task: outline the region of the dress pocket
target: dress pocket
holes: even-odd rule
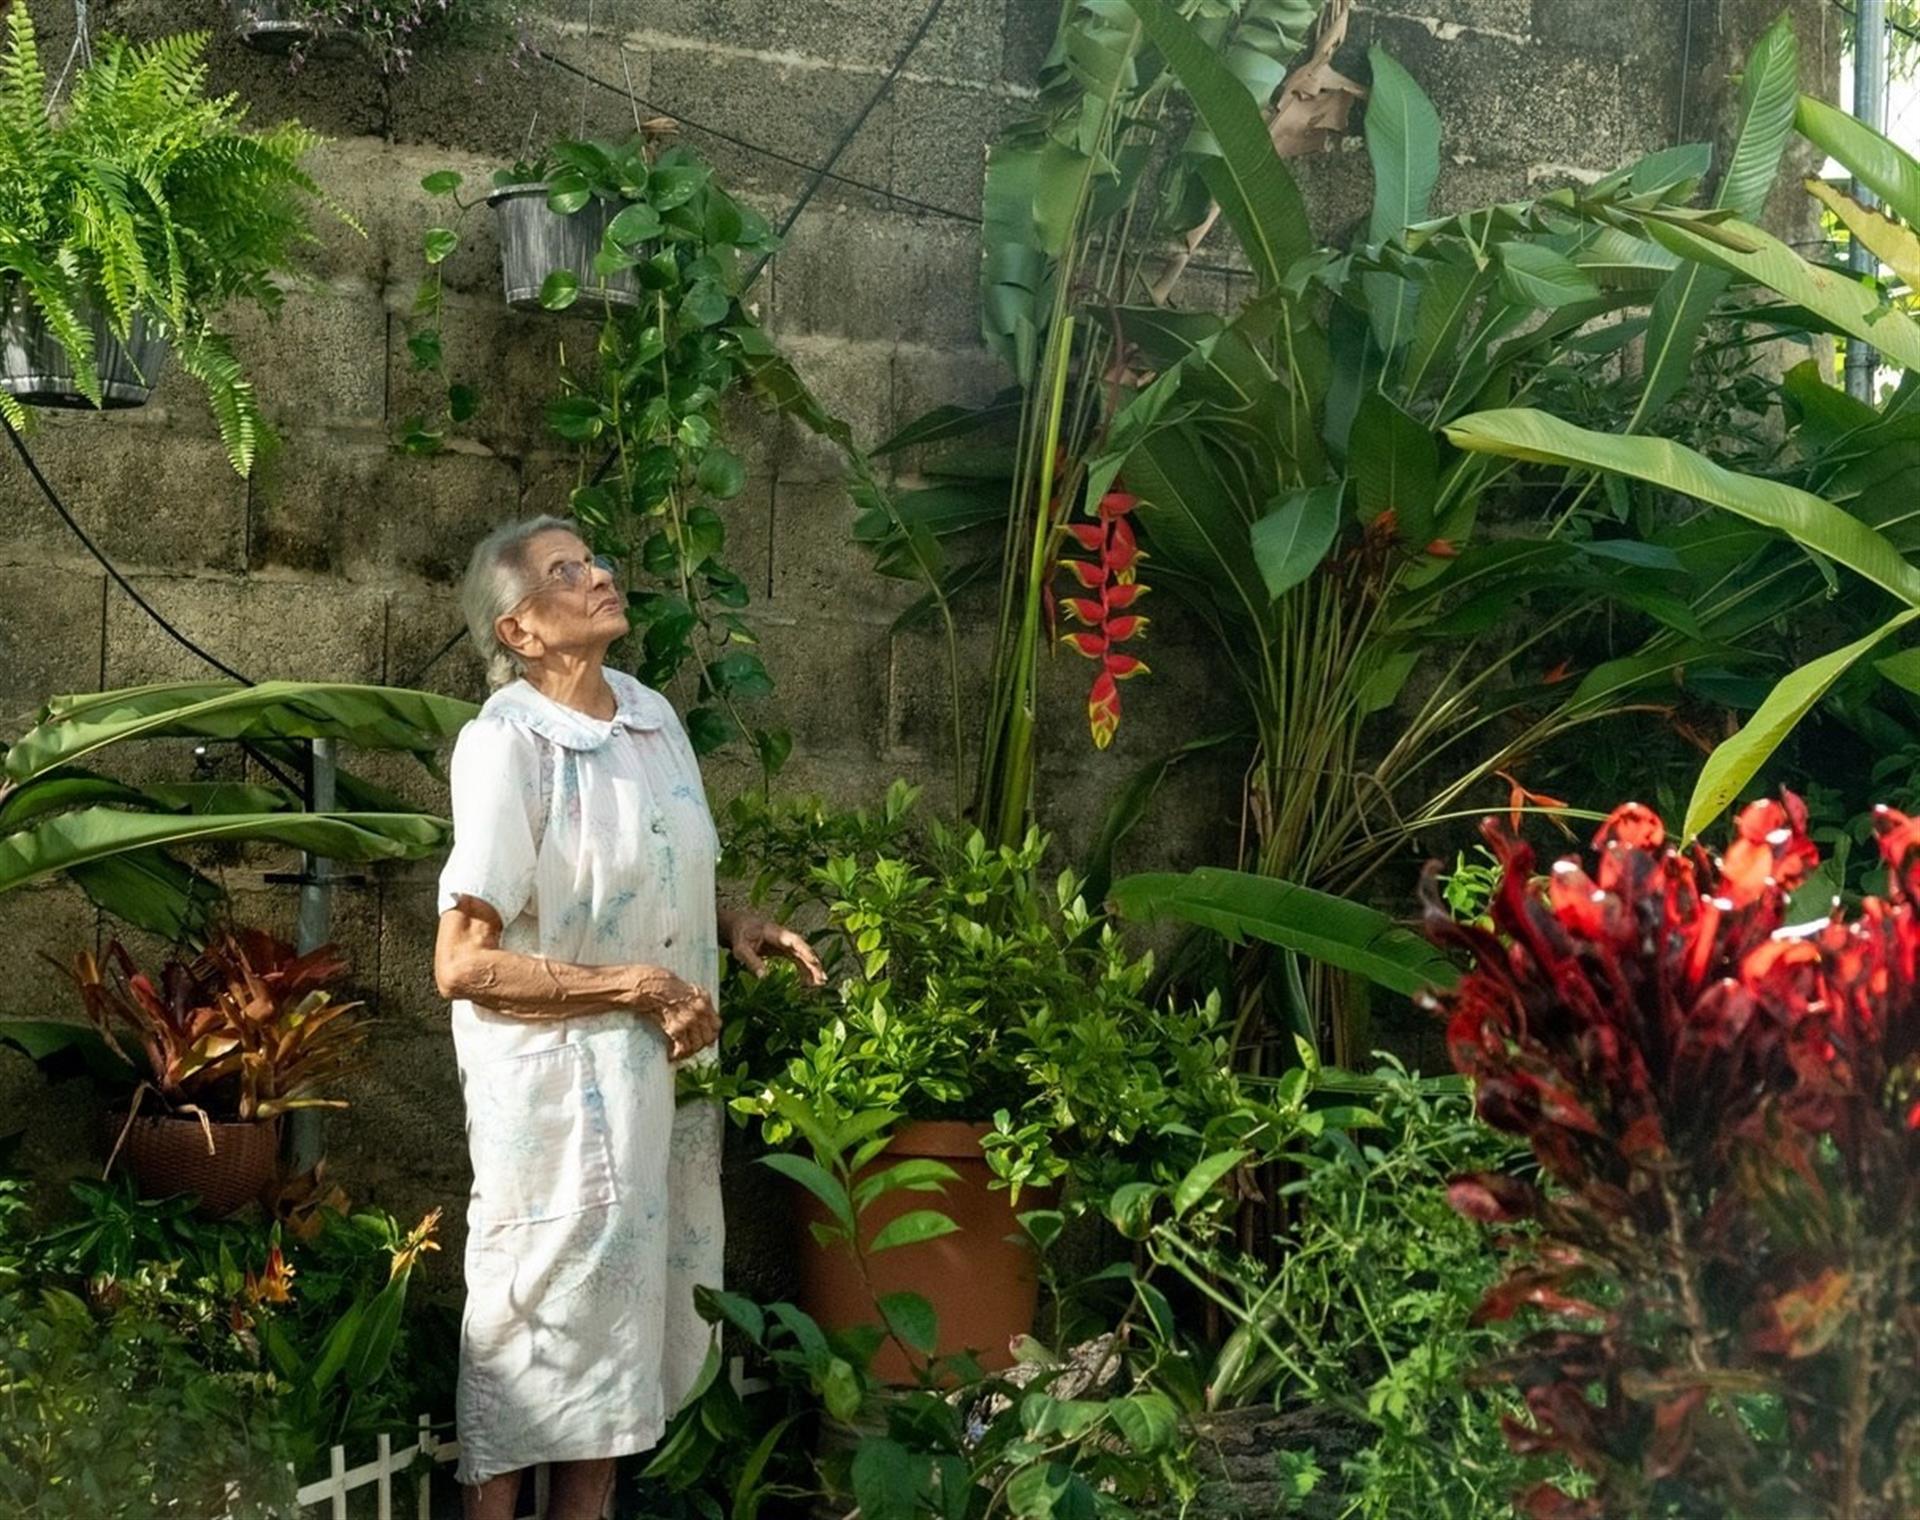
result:
[[[468,1134],[475,1181],[473,1220],[478,1225],[526,1224],[568,1217],[618,1201],[608,1120],[589,1045],[567,1044],[486,1062],[471,1070],[467,1083]]]

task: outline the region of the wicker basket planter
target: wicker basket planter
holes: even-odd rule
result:
[[[199,1212],[209,1218],[222,1218],[260,1197],[277,1175],[280,1141],[280,1122],[212,1122],[213,1151],[209,1152],[206,1132],[195,1118],[142,1112],[128,1124],[124,1114],[110,1115],[111,1143],[126,1128],[117,1163],[129,1169],[142,1196],[156,1199],[190,1192],[199,1198]]]

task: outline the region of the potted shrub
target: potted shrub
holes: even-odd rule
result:
[[[140,972],[119,940],[110,941],[103,959],[82,951],[70,969],[97,1035],[134,1073],[134,1091],[124,1116],[114,1115],[117,1133],[109,1170],[122,1151],[144,1195],[161,1198],[188,1191],[199,1196],[203,1213],[221,1217],[257,1197],[276,1175],[280,1116],[297,1108],[346,1106],[323,1089],[342,1072],[365,1034],[356,1003],[337,1001],[328,989],[347,965],[333,945],[302,955],[264,932],[246,929],[224,933],[193,959],[171,958],[156,981]],[[164,1111],[145,1111],[149,1094]]]
[[[294,121],[258,132],[244,129],[245,108],[232,97],[207,97],[204,34],[183,34],[140,45],[104,36],[63,104],[51,104],[27,6],[19,4],[6,14],[7,55],[0,67],[0,107],[14,127],[0,136],[0,415],[24,427],[22,405],[135,406],[146,400],[168,355],[204,386],[234,469],[248,473],[262,429],[258,403],[214,315],[227,302],[242,298],[276,310],[282,297],[272,278],[309,237],[308,212],[319,191],[300,163],[321,140]]]
[[[1221,1152],[1270,1121],[1264,1107],[1232,1093],[1216,1007],[1157,1009],[1143,996],[1152,957],[1135,957],[1085,903],[1071,871],[1049,886],[1039,878],[1047,840],[1036,831],[1018,848],[988,845],[978,832],[909,827],[910,790],[895,788],[882,821],[863,828],[747,798],[732,805],[728,856],[734,867],[786,885],[785,910],[826,916],[822,954],[837,981],[838,1008],[823,1018],[818,998],[782,998],[783,974],[733,997],[715,1080],[739,1116],[758,1119],[771,1146],[803,1138],[818,1156],[843,1154],[862,1250],[796,1231],[802,1308],[835,1328],[869,1321],[874,1297],[912,1290],[930,1301],[941,1332],[934,1358],[970,1349],[989,1367],[1008,1365],[1012,1340],[1030,1331],[1037,1293],[1035,1250],[1056,1239],[1066,1220],[1145,1176],[1180,1179],[1205,1152]],[[768,1163],[796,1178],[803,1223],[833,1225],[816,1169],[797,1155],[773,1155]],[[916,1370],[894,1345],[875,1360],[880,1375],[910,1381]],[[804,838],[812,829],[828,847],[817,861]]]

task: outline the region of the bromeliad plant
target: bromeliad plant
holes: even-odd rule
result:
[[[1451,1188],[1457,1208],[1490,1224],[1529,1223],[1528,1234],[1497,1238],[1509,1270],[1479,1309],[1485,1322],[1532,1314],[1538,1329],[1490,1370],[1523,1396],[1531,1418],[1509,1425],[1515,1450],[1560,1453],[1598,1483],[1590,1497],[1543,1485],[1524,1501],[1536,1516],[1768,1514],[1823,1520],[1893,1520],[1920,1502],[1920,1404],[1909,1372],[1920,1353],[1920,1257],[1913,1226],[1920,1203],[1920,826],[1887,810],[1878,819],[1890,890],[1858,912],[1789,924],[1788,895],[1818,863],[1801,804],[1792,795],[1746,808],[1723,857],[1672,847],[1658,818],[1637,804],[1619,809],[1597,835],[1595,862],[1560,861],[1541,890],[1530,851],[1494,825],[1487,832],[1505,868],[1490,931],[1457,924],[1435,903],[1428,920],[1438,942],[1473,954],[1476,970],[1442,1002],[1454,1064],[1474,1080],[1481,1118],[1529,1143],[1536,1167],[1463,1176]]]
[[[260,930],[229,931],[193,959],[169,958],[157,982],[139,970],[120,941],[110,941],[103,959],[82,951],[66,970],[78,988],[95,1029],[111,1052],[138,1072],[138,1095],[151,1090],[171,1112],[208,1121],[263,1121],[300,1108],[347,1106],[324,1091],[345,1073],[366,1033],[357,1003],[337,1001],[329,988],[347,968],[336,946],[323,946],[303,955]],[[145,1061],[130,1056],[121,1038],[130,1038]]]
[[[64,105],[51,105],[28,6],[21,2],[6,15],[7,50],[0,73],[0,302],[18,320],[40,323],[65,349],[80,391],[96,406],[103,404],[96,341],[127,340],[138,323],[167,340],[182,367],[204,386],[233,468],[247,475],[264,431],[253,389],[216,320],[223,305],[244,300],[276,312],[283,298],[276,280],[300,245],[313,239],[308,219],[320,193],[301,162],[322,140],[294,121],[253,132],[234,96],[206,96],[205,33],[186,33],[143,45],[102,37]],[[0,393],[0,415],[17,428],[26,424],[17,399]]]

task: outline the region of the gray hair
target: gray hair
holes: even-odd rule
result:
[[[460,589],[460,603],[469,634],[484,664],[489,688],[503,687],[523,674],[521,660],[496,635],[496,622],[519,604],[536,587],[527,558],[527,544],[539,534],[556,530],[578,533],[577,524],[567,519],[545,514],[495,528],[474,547]]]

